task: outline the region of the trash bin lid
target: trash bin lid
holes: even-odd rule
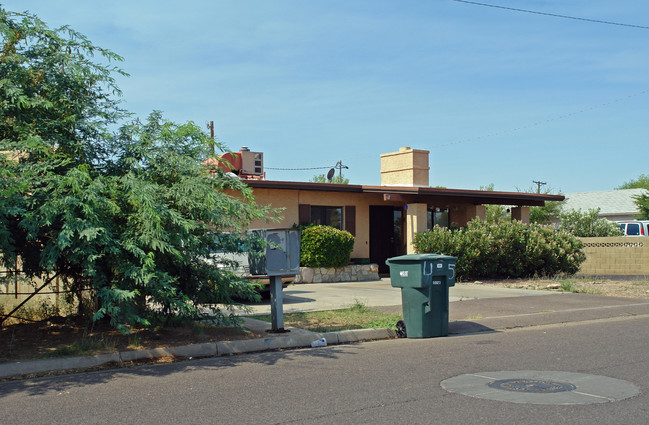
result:
[[[390,258],[386,261],[390,263],[407,262],[419,262],[428,261],[447,260],[451,260],[455,261],[458,258],[451,256],[444,255],[438,254],[423,253],[419,254],[414,254],[404,255]]]

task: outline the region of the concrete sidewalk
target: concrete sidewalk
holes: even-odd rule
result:
[[[620,298],[581,294],[574,294],[503,288],[484,287],[473,285],[458,285],[450,289],[450,304],[449,335],[456,335],[480,332],[504,331],[508,329],[594,320],[622,318],[649,314],[649,299]],[[229,355],[278,349],[310,347],[313,341],[324,338],[328,345],[392,338],[396,336],[394,331],[386,329],[369,329],[324,333],[316,333],[299,329],[292,329],[288,334],[269,334],[267,338],[198,344],[188,346],[132,351],[94,356],[16,362],[0,364],[0,378],[65,370],[71,371],[113,363],[151,359],[169,356],[181,358],[193,358]],[[367,306],[387,312],[402,313],[400,289],[391,287],[389,278],[378,281],[349,283],[292,285],[284,290],[284,312],[325,310],[347,307],[358,301]],[[270,323],[247,319],[243,326],[256,330],[270,329]],[[270,308],[267,301],[249,306],[255,314],[269,314]]]
[[[369,307],[401,305],[401,289],[392,287],[388,277],[377,281],[305,284],[293,284],[283,290],[284,313],[311,311],[316,311],[345,308],[359,302]],[[449,301],[496,298],[549,295],[551,292],[520,289],[457,285],[449,289]],[[260,303],[248,304],[252,314],[270,314],[270,304],[267,299]],[[243,314],[243,310],[234,310],[238,314]]]

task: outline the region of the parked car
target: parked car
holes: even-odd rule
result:
[[[627,221],[618,221],[619,226],[620,230],[624,233],[624,236],[649,236],[649,220],[631,220]]]

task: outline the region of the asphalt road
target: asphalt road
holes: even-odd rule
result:
[[[620,318],[419,340],[404,339],[311,349],[264,353],[91,373],[0,383],[0,424],[72,424],[117,423],[162,424],[170,423],[193,424],[235,423],[240,424],[338,424],[342,423],[401,424],[559,424],[640,424],[649,422],[649,316]],[[620,401],[585,405],[553,405],[519,404],[475,398],[445,391],[439,384],[444,380],[461,374],[509,370],[569,371],[609,377],[629,381],[641,390],[638,396]]]

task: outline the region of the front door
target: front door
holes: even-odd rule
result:
[[[403,211],[401,207],[383,206],[370,206],[370,215],[369,219],[370,231],[370,261],[379,265],[379,273],[384,274],[389,272],[389,268],[385,263],[386,259],[404,254],[403,223]]]

